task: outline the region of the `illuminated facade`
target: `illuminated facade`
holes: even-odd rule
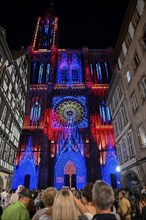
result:
[[[98,179],[102,179],[109,183],[114,187],[121,187],[120,176],[116,169],[118,162],[113,129],[109,108],[105,105],[105,101],[108,91],[108,86],[112,73],[112,49],[90,49],[86,48],[80,49],[59,49],[57,44],[58,28],[58,19],[51,6],[43,18],[39,17],[36,26],[31,46],[29,50],[31,58],[31,71],[28,108],[28,113],[24,121],[23,131],[20,140],[19,150],[16,159],[12,188],[16,188],[20,183],[32,189],[41,188],[45,188],[52,185],[59,189],[63,186],[68,186],[82,189],[87,182],[94,182]]]

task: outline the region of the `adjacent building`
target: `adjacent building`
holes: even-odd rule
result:
[[[141,186],[146,184],[146,1],[142,0],[133,0],[129,2],[123,23],[116,46],[114,52],[115,65],[114,66],[114,73],[110,85],[110,90],[108,94],[108,98],[106,104],[110,106],[114,128],[114,130],[116,141],[116,146],[118,154],[121,171],[121,176],[122,184],[123,188],[132,188],[136,191],[139,191]]]
[[[26,109],[26,94],[27,96],[29,78],[30,64],[30,58],[28,53],[22,51],[14,52],[10,52],[6,39],[6,31],[0,26],[0,190],[4,188],[10,188],[12,183],[12,175],[14,171],[14,161],[16,157],[16,153],[18,149],[21,130],[23,125],[23,120],[25,115]]]

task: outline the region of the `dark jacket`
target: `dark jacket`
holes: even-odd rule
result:
[[[92,220],[117,220],[114,214],[109,214],[111,213],[107,214],[97,214],[93,216]]]

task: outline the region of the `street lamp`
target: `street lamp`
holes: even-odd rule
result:
[[[120,166],[117,166],[116,169],[117,172],[120,172],[121,170]]]

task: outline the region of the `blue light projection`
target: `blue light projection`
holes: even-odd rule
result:
[[[102,168],[102,180],[103,180],[108,183],[112,186],[113,186],[112,178],[114,175],[114,179],[115,183],[114,182],[115,188],[121,188],[121,182],[120,171],[119,173],[116,169],[118,166],[118,158],[117,153],[114,147],[110,146],[109,146],[107,150],[107,153],[105,165]]]
[[[30,135],[28,143],[24,152],[21,160],[19,164],[14,166],[14,175],[12,185],[12,189],[18,189],[16,188],[20,185],[23,185],[30,189],[37,189],[38,187],[38,180],[39,166],[36,166],[36,165],[32,150],[32,138]]]
[[[43,73],[44,64],[45,63],[41,62],[39,70],[38,80],[38,84],[41,84],[42,83],[42,79]]]
[[[34,84],[44,84],[48,83],[49,79],[50,71],[50,63],[48,62],[43,62],[45,61],[41,62],[33,61],[32,66],[32,73],[31,82]]]
[[[109,107],[105,106],[105,102],[103,100],[101,104],[99,107],[100,112],[100,116],[103,121],[104,125],[109,124],[110,126],[111,122],[111,118],[110,111]]]
[[[49,19],[46,17],[45,17],[40,24],[38,37],[37,40],[38,40],[37,44],[39,45],[39,48],[44,49],[49,49],[47,48],[51,47],[53,40],[54,28],[54,24],[55,24],[53,19]],[[51,40],[48,40],[49,39]]]
[[[57,148],[58,155],[57,153],[57,158],[61,156],[60,155],[67,151],[69,151],[71,150],[83,156],[85,155],[85,151],[84,144],[82,140],[82,135],[80,134],[79,133],[77,128],[75,127],[70,126],[68,127],[67,127],[61,132],[57,145],[58,150]]]
[[[98,83],[102,83],[103,79],[102,81],[102,75],[100,63],[98,62],[96,65],[96,70],[98,81]]]
[[[71,86],[73,84],[78,84],[82,82],[82,72],[81,61],[79,59],[77,54],[75,53],[73,53],[71,58],[66,54],[68,53],[62,53],[61,57],[62,58],[58,59],[57,70],[57,76],[56,80],[58,84],[68,84],[68,86]]]
[[[92,64],[90,64],[90,69],[92,81],[92,83],[94,79],[93,68]]]
[[[104,62],[106,72],[107,82],[109,82],[109,74],[107,64],[108,63]]]
[[[108,106],[105,107],[106,111],[107,120],[109,125],[111,124],[111,117],[110,110]]]
[[[70,124],[74,127],[83,128],[87,128],[88,126],[87,111],[86,102],[86,98],[83,96],[79,96],[75,97],[71,96],[61,97],[62,96],[58,96],[53,98],[53,105],[52,116],[53,120],[52,124],[53,128],[62,128],[70,126]]]
[[[32,107],[31,109],[30,120],[30,125],[37,126],[39,125],[40,118],[41,112],[41,107],[38,101],[35,101],[35,102]]]
[[[99,84],[105,83],[109,83],[109,73],[108,66],[106,62],[100,61],[102,62],[97,62],[96,65],[96,69],[97,79]]]
[[[46,84],[49,80],[50,70],[50,63],[47,63],[46,74]]]
[[[75,152],[71,151],[68,151],[66,152],[60,156],[56,162],[54,172],[55,170],[54,181],[54,187],[58,188],[56,189],[61,189],[65,184],[65,182],[64,169],[67,163],[69,162],[73,163],[76,168],[76,188],[79,189],[83,189],[86,184],[86,171],[85,162],[85,158]]]

